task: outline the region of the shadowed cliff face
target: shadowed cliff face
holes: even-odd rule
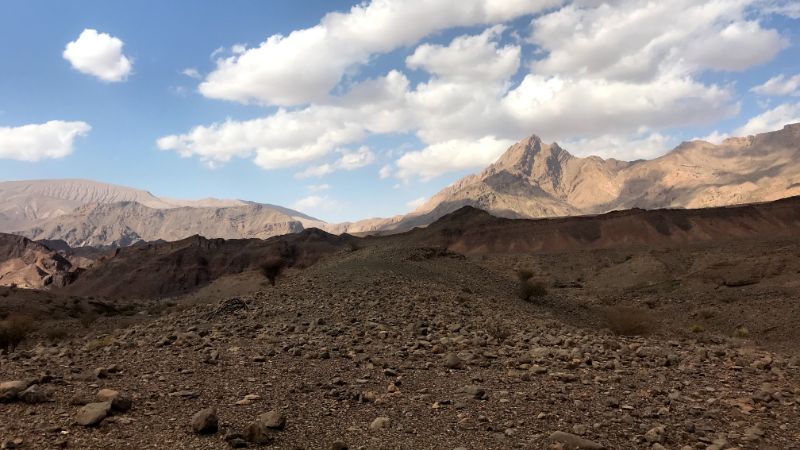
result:
[[[43,245],[20,236],[5,234],[0,233],[0,286],[17,286],[21,288],[42,288],[52,286],[61,287],[70,283],[76,278],[79,269],[72,264],[67,258]]]

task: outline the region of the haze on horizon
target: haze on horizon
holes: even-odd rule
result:
[[[291,207],[333,223],[410,211],[454,180],[487,166],[513,143],[534,133],[580,156],[592,154],[626,160],[658,157],[682,141],[698,138],[718,142],[726,137],[771,131],[800,120],[800,4],[790,0],[645,1],[477,0],[443,1],[405,0],[341,1],[287,2],[244,2],[237,8],[215,2],[182,1],[114,6],[102,1],[85,2],[79,10],[61,1],[11,1],[0,6],[0,180],[66,178],[92,179],[149,190],[159,196],[192,199],[208,197],[245,199]]]

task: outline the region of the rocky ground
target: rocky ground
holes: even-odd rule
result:
[[[660,326],[645,336],[621,336],[586,320],[569,321],[570,310],[578,317],[590,308],[578,300],[600,303],[608,300],[573,279],[556,280],[553,272],[547,273],[550,288],[547,296],[528,303],[516,297],[514,267],[524,263],[545,274],[548,259],[470,257],[429,249],[369,247],[328,256],[312,267],[287,273],[273,286],[256,284],[252,294],[216,298],[106,332],[99,326],[56,343],[32,343],[11,354],[0,354],[0,440],[6,448],[150,449],[181,448],[428,449],[542,448],[671,449],[791,449],[800,444],[800,365],[793,353],[764,351],[747,338],[709,332],[678,333]],[[651,312],[659,321],[658,306]]]

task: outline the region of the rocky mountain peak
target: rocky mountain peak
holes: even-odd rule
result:
[[[490,168],[494,174],[504,171],[525,177],[540,178],[559,171],[560,166],[566,161],[574,157],[570,153],[563,149],[556,143],[549,144],[545,143],[536,134],[531,136],[510,147]]]

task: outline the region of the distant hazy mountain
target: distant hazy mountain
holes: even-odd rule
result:
[[[591,156],[583,158],[573,156],[557,144],[545,144],[535,135],[512,146],[493,164],[478,174],[465,177],[439,192],[413,213],[388,219],[363,221],[340,226],[348,232],[403,230],[427,224],[464,206],[478,207],[500,217],[529,218],[597,214],[619,209],[698,208],[771,201],[800,194],[800,124],[792,124],[778,131],[740,138],[731,138],[718,145],[703,141],[685,142],[664,156],[651,160],[628,162]]]
[[[99,245],[128,245],[141,240],[175,240],[198,234],[213,238],[237,238],[254,237],[263,238],[300,231],[309,227],[322,227],[325,223],[302,213],[278,206],[235,200],[206,199],[194,201],[159,198],[146,191],[85,180],[37,180],[0,183],[0,232],[14,232],[34,239],[63,240],[72,246]]]

